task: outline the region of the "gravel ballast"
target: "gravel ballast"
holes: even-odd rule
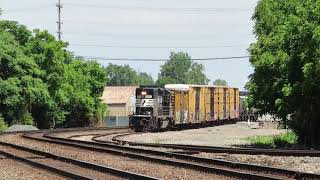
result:
[[[38,163],[51,167],[64,171],[70,172],[79,175],[93,179],[101,180],[106,179],[118,180],[122,179],[104,172],[96,171],[89,169],[70,163],[65,162],[65,161],[53,158],[50,158],[32,153],[27,151],[21,150],[11,147],[4,146],[0,146],[0,150],[6,152],[10,152],[10,154],[13,154],[19,157],[29,159],[30,161]]]
[[[7,132],[24,131],[31,131],[38,130],[38,128],[34,126],[28,125],[14,125],[10,126],[6,131]]]
[[[196,156],[226,160],[236,162],[237,162],[260,165],[265,166],[269,166],[279,168],[283,168],[291,170],[303,172],[320,174],[320,157],[303,157],[283,156],[279,156],[257,155],[253,155],[237,154],[215,153],[201,153]]]
[[[59,180],[66,179],[62,177],[48,172],[43,170],[41,170],[20,162],[19,161],[15,161],[11,159],[5,158],[1,156],[0,159],[0,179],[13,180],[29,180],[33,179],[50,180]]]
[[[157,143],[180,144],[200,145],[209,146],[234,147],[249,145],[249,142],[245,140],[247,137],[259,135],[275,135],[287,132],[287,130],[277,129],[275,125],[269,122],[264,126],[260,127],[256,124],[252,123],[249,127],[246,122],[239,122],[241,123],[197,129],[179,131],[175,131],[155,133],[149,133],[139,134],[122,137],[121,139],[134,142]],[[220,159],[237,162],[260,165],[293,170],[297,171],[320,174],[320,157],[297,157],[279,156],[257,155],[234,154],[214,153],[201,153],[195,156]],[[144,147],[147,149],[157,149],[155,148],[150,148]],[[104,140],[101,136],[100,140]],[[165,151],[167,149],[159,149]]]
[[[96,135],[110,133],[124,133],[129,131],[129,129],[108,129],[106,130],[92,130],[82,131],[78,131],[64,132],[54,133],[53,132],[54,136],[62,138],[67,138],[77,135],[83,135],[83,136],[87,135],[91,135],[95,134]]]
[[[231,147],[237,145],[245,145],[250,143],[244,139],[247,137],[258,135],[275,135],[280,134],[286,132],[286,130],[280,129],[276,129],[269,125],[262,127],[256,128],[258,123],[252,123],[249,127],[246,122],[240,122],[236,124],[231,124],[204,128],[187,130],[179,131],[171,131],[155,133],[149,133],[137,134],[123,137],[122,139],[128,141],[136,142],[155,143],[181,144],[201,145],[212,146],[216,146]]]
[[[60,145],[40,142],[32,140],[24,139],[19,136],[15,135],[7,135],[1,137],[1,141],[3,141],[16,144],[35,149],[40,150],[67,157],[85,161],[107,166],[138,173],[156,177],[164,179],[194,179],[196,176],[196,179],[232,179],[230,178],[213,174],[209,174],[202,172],[177,167],[168,165],[164,165],[130,158],[127,157],[114,155],[106,153],[102,153],[86,150]]]

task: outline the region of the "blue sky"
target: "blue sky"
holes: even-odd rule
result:
[[[167,59],[171,51],[186,51],[193,58],[244,56],[248,55],[247,50],[249,44],[255,41],[252,31],[253,23],[251,19],[257,0],[174,0],[93,0],[89,1],[71,0],[60,0],[64,5],[62,10],[63,32],[62,38],[70,43],[69,49],[77,55],[117,58],[155,58]],[[34,0],[1,0],[0,6],[4,11],[0,19],[16,20],[32,29],[37,28],[46,29],[55,35],[57,30],[57,9],[55,5],[56,1]],[[205,67],[208,78],[212,80],[219,78],[225,79],[229,85],[243,88],[253,70],[249,63],[248,59],[235,59],[231,60],[201,61]],[[150,73],[156,79],[161,66],[164,62],[98,61],[105,65],[109,63],[122,64],[128,64],[138,71]],[[97,46],[85,46],[87,45],[99,45]]]

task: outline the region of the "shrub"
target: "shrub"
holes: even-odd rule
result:
[[[298,139],[296,134],[293,132],[288,132],[283,134],[270,136],[256,136],[245,138],[248,142],[249,141],[252,146],[262,147],[275,148],[280,148],[292,146],[296,144]]]
[[[1,132],[5,131],[8,127],[8,126],[2,117],[0,115],[0,132]]]

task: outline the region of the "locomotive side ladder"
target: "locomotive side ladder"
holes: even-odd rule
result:
[[[171,95],[171,102],[172,112],[172,116],[175,117],[175,93],[174,91]]]

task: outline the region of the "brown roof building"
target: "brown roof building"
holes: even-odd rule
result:
[[[139,86],[107,86],[104,90],[103,94],[101,98],[108,106],[109,114],[106,116],[105,121],[106,126],[128,126],[129,124],[129,115],[133,114],[135,107],[135,94],[136,88]]]

